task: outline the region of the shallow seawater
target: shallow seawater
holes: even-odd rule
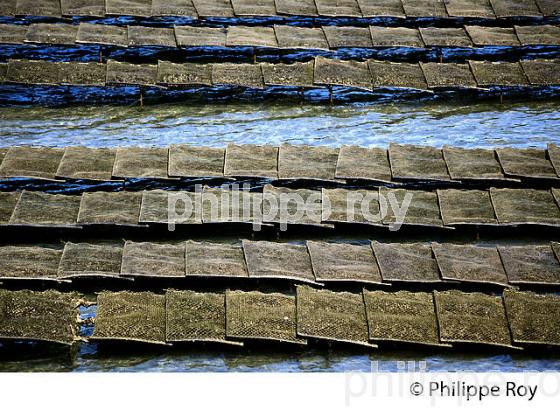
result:
[[[252,104],[231,103],[202,105],[170,104],[140,107],[104,106],[81,106],[61,108],[30,107],[0,108],[0,146],[21,145],[114,147],[131,145],[158,146],[181,143],[224,147],[229,142],[267,144],[291,143],[336,146],[347,144],[384,147],[393,142],[441,146],[445,144],[464,147],[487,147],[506,146],[543,148],[550,142],[560,143],[560,102],[497,102],[447,101],[443,102],[379,104],[356,104],[327,106],[272,103]],[[15,355],[0,347],[0,371],[278,371],[282,372],[369,371],[373,368],[386,371],[402,371],[404,362],[414,362],[413,366],[431,371],[560,371],[560,353],[541,351],[537,354],[482,351],[463,353],[421,350],[414,347],[402,347],[370,352],[326,346],[297,350],[286,350],[282,347],[263,349],[243,349],[208,347],[173,349],[124,349],[120,351],[106,351],[95,344],[83,344],[75,351],[61,350],[27,349]]]
[[[560,354],[552,352],[548,354],[541,352],[536,356],[487,351],[464,353],[445,353],[441,351],[422,351],[413,347],[367,352],[361,349],[354,351],[346,347],[341,352],[338,347],[314,349],[286,350],[282,347],[255,350],[243,348],[237,350],[228,347],[224,350],[214,346],[180,350],[155,348],[151,352],[149,346],[139,350],[121,348],[120,350],[100,350],[93,344],[83,346],[73,353],[63,349],[57,352],[23,355],[15,357],[4,357],[0,362],[0,371],[63,371],[86,372],[216,372],[334,372],[413,371],[446,372],[467,371],[478,372],[501,371],[519,372],[524,371],[560,371]]]
[[[444,144],[467,147],[527,146],[544,147],[546,143],[560,140],[560,101],[511,103],[459,101],[455,103],[441,102],[382,104],[353,104],[333,106],[264,103],[260,104],[214,103],[205,105],[169,104],[140,107],[106,106],[81,106],[61,108],[32,107],[0,108],[0,145],[42,145],[63,147],[67,145],[104,146],[124,146],[128,145],[163,146],[175,143],[184,143],[212,146],[223,146],[229,142],[271,144],[289,143],[337,146],[344,144],[384,147],[393,142],[440,146]]]

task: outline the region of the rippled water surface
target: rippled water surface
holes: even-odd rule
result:
[[[385,146],[392,141],[441,146],[445,144],[469,147],[489,147],[505,145],[543,147],[547,142],[560,140],[560,103],[556,101],[528,103],[433,103],[417,104],[410,103],[367,105],[358,104],[329,107],[313,105],[258,104],[158,105],[143,107],[100,107],[82,106],[59,109],[35,107],[25,108],[0,108],[0,145],[25,144],[59,146],[74,145],[99,146],[152,145],[163,146],[175,143],[221,146],[229,142],[278,144],[284,142],[337,146],[343,144],[354,144],[366,146]]]
[[[277,350],[257,351],[246,350],[240,351],[220,350],[215,347],[205,350],[201,348],[194,351],[163,351],[159,349],[154,352],[144,349],[140,352],[127,350],[118,352],[98,352],[95,346],[85,346],[74,355],[62,352],[55,354],[3,359],[0,363],[0,371],[68,371],[89,372],[110,371],[175,372],[179,371],[202,372],[224,372],[228,371],[245,372],[257,371],[266,372],[320,372],[369,371],[373,370],[388,371],[402,371],[406,369],[434,371],[471,371],[475,372],[498,371],[560,371],[560,357],[550,354],[537,357],[488,352],[453,354],[449,353],[416,351],[414,347],[382,353],[369,353],[361,351],[353,351],[339,352],[337,347],[330,349],[285,351],[279,346]]]
[[[390,142],[471,147],[515,146],[520,147],[545,147],[548,142],[560,143],[560,102],[525,103],[469,102],[379,104],[375,105],[358,104],[329,107],[313,105],[257,104],[162,105],[134,107],[0,108],[0,146],[31,144],[63,147],[69,145],[104,146],[110,147],[131,145],[164,146],[175,143],[222,146],[230,142],[242,143],[277,144],[284,142],[337,146],[344,144],[386,147]],[[204,347],[193,350],[132,350],[103,352],[94,345],[83,345],[75,352],[62,351],[48,352],[33,348],[17,355],[0,350],[0,371],[52,370],[101,371],[369,371],[373,365],[383,370],[401,370],[399,362],[411,360],[424,361],[428,371],[485,371],[560,370],[560,355],[544,352],[537,354],[512,354],[492,351],[467,353],[428,352],[411,347],[372,353],[325,347],[286,351],[281,347],[264,350],[244,350],[209,348]]]

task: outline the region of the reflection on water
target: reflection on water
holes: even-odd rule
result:
[[[548,141],[560,143],[560,102],[526,103],[448,103],[367,105],[361,104],[327,107],[314,105],[258,104],[159,105],[144,107],[72,107],[53,109],[37,107],[23,108],[0,108],[0,146],[28,144],[55,146],[77,145],[96,146],[154,145],[163,146],[175,143],[222,146],[229,142],[278,144],[286,142],[336,146],[347,144],[385,147],[390,142],[471,147],[491,147],[505,145],[521,147],[544,147]],[[96,344],[82,344],[76,351],[33,349],[21,349],[22,345],[0,348],[0,371],[277,371],[288,372],[311,371],[369,371],[372,365],[386,371],[398,371],[401,361],[425,361],[427,371],[487,371],[560,370],[560,354],[542,352],[539,356],[517,353],[513,355],[493,352],[458,353],[420,350],[412,347],[376,352],[323,347],[286,351],[284,346],[267,350],[206,347],[132,351],[129,347],[120,352],[101,350]]]
[[[147,106],[143,108],[108,106],[99,107],[85,106],[56,109],[40,107],[16,108],[0,108],[0,144],[4,146],[20,144],[59,146],[73,145],[102,146],[149,145],[163,146],[175,143],[222,146],[230,142],[279,144],[283,142],[337,146],[344,144],[356,144],[366,146],[386,146],[390,141],[441,146],[445,144],[468,147],[490,147],[503,145],[543,147],[547,142],[560,140],[560,101],[526,103],[437,103],[418,104],[410,103],[368,105],[358,104],[329,107],[313,105],[261,104],[216,104],[198,105],[174,104]]]
[[[102,371],[119,372],[125,371],[136,372],[225,372],[229,371],[242,372],[347,372],[352,371],[367,372],[377,369],[381,371],[402,371],[406,369],[417,370],[425,367],[427,371],[471,371],[476,372],[499,371],[560,371],[560,357],[557,353],[535,356],[524,354],[501,354],[494,352],[458,353],[447,353],[417,350],[413,348],[368,353],[362,350],[340,350],[340,346],[331,348],[287,350],[281,346],[276,350],[261,350],[221,348],[213,346],[180,350],[156,348],[153,352],[147,346],[137,352],[128,348],[115,351],[98,350],[95,344],[82,346],[78,352],[71,353],[66,349],[55,352],[36,354],[21,354],[0,361],[0,371],[63,371],[96,372]]]

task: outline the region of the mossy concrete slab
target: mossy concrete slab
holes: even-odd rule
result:
[[[370,284],[382,284],[382,278],[370,245],[357,245],[345,243],[332,243],[324,241],[307,241],[307,245],[310,256],[314,274],[318,282],[352,282]]]
[[[21,340],[44,341],[67,345],[71,345],[78,340],[78,296],[73,293],[62,293],[52,290],[41,292],[24,290],[16,291],[0,290],[0,339],[9,340]]]
[[[122,263],[121,274],[124,276],[139,277],[162,278],[184,278],[186,270],[185,253],[185,243],[173,244],[161,244],[150,242],[138,242],[126,241],[122,253]]]
[[[336,148],[299,145],[282,144],[279,148],[278,163],[278,179],[303,179],[326,180],[334,180],[339,150]]]
[[[23,191],[17,203],[9,222],[10,225],[18,226],[37,227],[52,227],[69,228],[76,227],[80,205],[81,196],[71,195],[60,195],[48,194],[32,191]]]
[[[388,243],[372,242],[372,246],[383,280],[389,282],[431,283],[437,283],[441,281],[439,270],[430,245],[419,243]]]
[[[315,289],[305,286],[297,286],[297,332],[299,336],[358,345],[373,348],[378,346],[369,342],[368,333],[368,326],[362,293],[335,292]]]
[[[107,225],[138,226],[142,197],[142,192],[123,192],[89,192],[83,194],[79,209],[78,222],[81,225]]]
[[[498,250],[510,283],[517,285],[551,285],[556,286],[560,284],[560,264],[550,244],[548,245],[503,246],[498,246]]]
[[[203,177],[222,177],[224,173],[225,149],[221,148],[201,147],[186,145],[182,145],[174,144],[169,147],[169,166],[168,173],[170,177],[196,178]]]
[[[491,285],[508,286],[508,277],[504,268],[499,254],[496,247],[486,247],[470,245],[457,245],[449,243],[434,243],[432,245],[432,249],[440,271],[441,277],[445,280]]]
[[[147,292],[103,292],[97,295],[97,315],[91,340],[102,341],[117,341],[138,342],[156,344],[166,344],[166,296]]]
[[[38,179],[55,180],[57,170],[64,154],[64,150],[59,148],[39,147],[23,147],[10,147],[4,157],[0,166],[0,176],[3,178],[11,178],[18,177]]]
[[[226,176],[259,177],[268,178],[277,178],[278,174],[278,147],[267,145],[255,145],[249,144],[243,145],[229,144],[226,149],[225,157],[224,174]]]
[[[446,291],[444,292],[434,292],[437,317],[440,328],[440,340],[444,342],[470,344],[513,348],[507,319],[502,297],[478,293],[467,293],[456,291]]]
[[[118,278],[121,273],[121,264],[123,249],[122,245],[104,244],[76,243],[66,242],[58,268],[58,277],[63,279],[74,278],[92,277],[107,278]]]
[[[20,280],[56,280],[58,267],[62,254],[62,250],[38,246],[2,246],[0,249],[0,279],[5,280],[15,279]]]
[[[560,346],[560,298],[556,295],[545,295],[528,292],[523,292],[512,290],[508,290],[504,292],[504,301],[508,319],[514,343],[526,345]]]
[[[490,188],[490,195],[499,224],[515,225],[530,224],[556,226],[560,225],[560,211],[551,191],[545,190],[521,189],[506,189]]]
[[[494,225],[498,224],[489,191],[485,190],[465,190],[447,189],[445,190],[437,190],[437,195],[443,222],[445,226],[462,225]]]
[[[432,293],[422,292],[411,292],[403,291],[395,292],[373,291],[364,290],[363,294],[366,310],[368,326],[369,340],[376,342],[397,342],[439,347],[448,345],[440,342],[439,335],[439,330]]]
[[[232,291],[227,290],[226,295],[226,337],[236,340],[249,340],[272,341],[303,345],[307,344],[306,339],[299,337],[296,331],[296,300],[295,296],[276,293],[271,293]]]
[[[108,181],[112,179],[112,173],[116,154],[116,150],[107,148],[97,148],[77,147],[69,147],[65,148],[63,156],[56,172],[56,177],[65,179],[82,180]]]
[[[249,276],[242,247],[238,244],[188,241],[186,244],[186,275],[189,277],[200,277],[209,278],[213,277],[222,278],[248,278]]]
[[[261,241],[255,241],[243,240],[243,248],[248,271],[250,278],[261,279],[281,279],[316,284],[309,254],[306,246],[293,244]]]
[[[166,292],[166,338],[167,342],[209,342],[232,345],[242,345],[242,343],[228,340],[226,338],[226,318],[225,297],[225,293],[210,293],[206,292],[202,293],[191,291],[182,291],[170,290]]]
[[[458,180],[503,180],[505,177],[494,150],[484,149],[470,149],[444,146],[442,150],[444,159],[451,178]]]

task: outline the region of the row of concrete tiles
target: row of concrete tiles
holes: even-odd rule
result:
[[[122,47],[140,47],[153,46],[173,48],[206,47],[254,47],[292,49],[308,49],[325,50],[343,48],[412,47],[412,48],[435,47],[469,47],[500,46],[518,47],[525,46],[560,46],[560,26],[551,25],[516,26],[507,28],[500,27],[466,26],[462,28],[440,28],[436,27],[416,28],[371,26],[367,27],[351,27],[329,26],[310,28],[281,25],[270,27],[248,26],[232,26],[224,28],[216,28],[189,26],[176,26],[172,28],[164,28],[141,26],[119,26],[85,23],[77,25],[39,23],[28,25],[0,24],[0,44],[28,44],[61,45],[92,44]]]
[[[255,178],[292,180],[338,181],[343,184],[347,180],[360,180],[394,184],[409,181],[427,182],[431,181],[445,183],[467,181],[485,182],[489,184],[506,181],[514,183],[523,179],[529,181],[558,181],[560,177],[560,148],[554,144],[549,144],[547,149],[527,148],[468,149],[446,146],[439,148],[425,146],[403,145],[391,143],[388,149],[345,146],[339,148],[283,144],[279,146],[265,145],[242,145],[230,144],[225,148],[202,147],[187,145],[174,145],[158,148],[124,147],[115,149],[105,148],[69,147],[63,148],[37,147],[20,147],[0,148],[0,179],[21,178],[56,180],[80,180],[103,181],[134,179],[159,179],[163,180],[209,178]]]
[[[460,245],[449,243],[391,243],[371,242],[359,244],[308,240],[305,244],[242,240],[242,243],[204,242],[193,241],[166,243],[129,241],[109,244],[67,242],[63,248],[39,246],[0,246],[0,280],[70,281],[74,279],[97,278],[126,279],[131,280],[135,278],[164,279],[242,280],[271,279],[318,285],[349,284],[354,283],[366,285],[385,286],[404,284],[445,285],[450,286],[468,284],[484,287],[541,286],[560,286],[560,243],[554,242],[544,245],[502,246]]]
[[[518,62],[500,62],[470,61],[466,63],[398,63],[370,60],[364,62],[316,57],[309,62],[286,64],[257,63],[253,64],[211,63],[173,63],[161,60],[157,64],[133,64],[111,60],[106,63],[54,62],[39,60],[11,60],[6,63],[0,63],[0,83],[9,83],[37,86],[56,86],[60,85],[106,87],[119,86],[161,87],[177,88],[228,87],[260,90],[277,87],[297,89],[332,87],[336,86],[368,91],[383,89],[409,89],[429,92],[454,89],[516,88],[540,88],[560,85],[560,60],[525,60]]]
[[[560,14],[560,10],[555,0],[467,0],[296,0],[175,0],[171,1],[159,0],[3,0],[0,9],[1,15],[22,15],[58,17],[70,16],[102,17],[106,15],[147,17],[175,16],[196,18],[211,18],[295,16],[324,17],[349,17],[353,18],[372,17],[395,17],[400,18],[433,17],[440,18],[461,17],[494,18],[555,16]]]
[[[79,195],[59,195],[30,191],[0,193],[1,226],[78,228],[97,225],[139,227],[156,224],[191,225],[218,223],[240,223],[257,225],[311,225],[332,228],[334,223],[374,226],[397,229],[401,226],[424,226],[451,229],[465,225],[496,226],[538,225],[555,227],[560,225],[560,190],[509,189],[469,190],[446,189],[430,191],[385,188],[365,190],[327,189],[321,190],[278,188],[266,186],[263,192],[204,187],[201,192],[153,190],[137,192],[89,192]],[[399,215],[399,208],[406,204],[405,214]]]
[[[331,230],[337,224],[350,224],[399,230],[401,226],[410,226],[453,229],[467,225],[492,227],[528,225],[556,227],[560,226],[560,189],[545,190],[519,189],[462,190],[448,189],[429,191],[384,188],[369,190],[325,189],[321,190],[278,188],[267,186],[263,192],[204,187],[201,192],[153,190],[137,192],[89,192],[79,195],[57,195],[32,191],[14,192],[0,192],[0,227],[81,228],[92,226],[146,228],[150,225],[160,225],[194,227],[201,224],[250,224],[256,227],[270,225],[286,229],[290,226],[316,226]]]
[[[103,292],[98,295],[93,333],[89,340],[98,341],[120,341],[165,344],[188,342],[209,342],[241,345],[250,341],[277,342],[304,345],[310,340],[322,340],[374,348],[384,341],[436,347],[458,347],[470,344],[515,349],[520,349],[524,346],[560,346],[560,296],[506,290],[501,296],[456,291],[434,292],[389,292],[364,290],[360,293],[338,292],[316,289],[306,286],[298,286],[295,294],[231,291],[208,293],[169,290],[164,295],[145,292]],[[79,340],[76,303],[77,295],[54,292],[0,291],[0,301],[3,307],[3,314],[0,318],[0,339],[39,340],[71,344]]]

